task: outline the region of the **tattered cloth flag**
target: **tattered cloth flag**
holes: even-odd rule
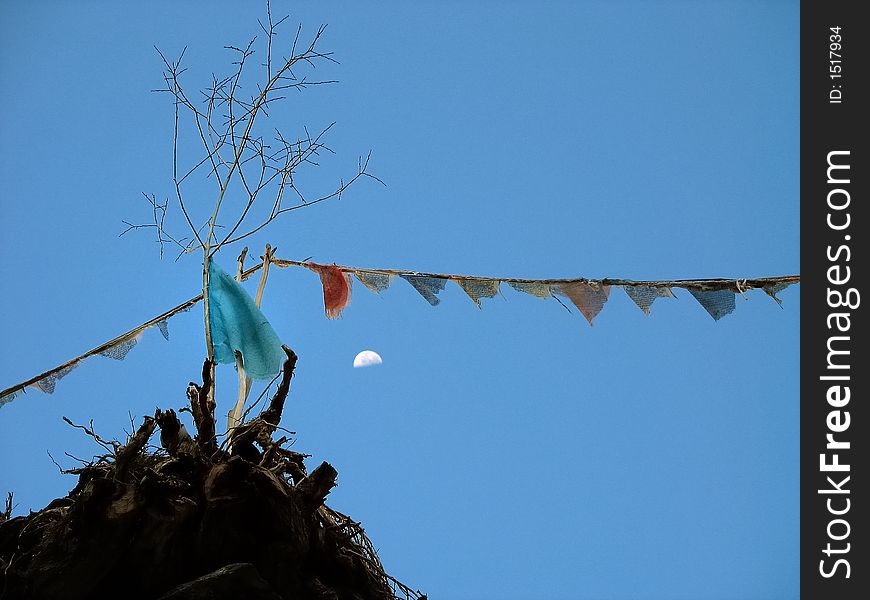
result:
[[[169,335],[168,320],[164,319],[157,323],[158,329],[165,340],[169,341]]]
[[[352,283],[351,274],[334,265],[322,265],[314,263],[306,263],[307,267],[318,274],[322,283],[326,316],[330,319],[337,319],[345,307],[349,304],[351,299]]]
[[[674,297],[670,288],[666,287],[636,286],[624,286],[623,288],[626,293],[646,315],[650,314],[651,307],[656,298],[663,297]]]
[[[129,352],[136,346],[141,335],[141,330],[140,332],[128,338],[122,340],[118,343],[98,353],[99,355],[116,360],[124,360]]]
[[[374,293],[379,293],[389,288],[396,275],[394,274],[389,274],[360,271],[353,271],[356,278],[366,287]]]
[[[774,284],[764,286],[763,289],[770,297],[776,301],[778,305],[782,306],[782,300],[778,298],[776,294],[781,292],[792,284],[792,282],[779,282]]]
[[[571,300],[591,325],[595,317],[603,308],[608,299],[611,285],[596,284],[579,281],[560,285],[559,290]]]
[[[551,297],[552,293],[550,285],[536,282],[518,282],[508,281],[509,285],[518,291],[532,295],[539,298],[547,298]]]
[[[478,308],[482,308],[480,298],[492,298],[497,295],[500,281],[496,280],[464,279],[456,279],[457,283],[476,304]]]
[[[688,289],[688,290],[709,314],[714,320],[718,320],[735,310],[735,293],[728,290],[713,290],[709,291]]]
[[[255,379],[271,379],[280,372],[286,356],[279,338],[252,298],[236,280],[221,269],[214,261],[210,259],[208,288],[209,298],[209,323],[215,361],[219,363],[236,363],[236,351],[241,354],[246,376]]]
[[[433,277],[418,275],[402,275],[400,276],[411,284],[430,305],[435,306],[439,304],[440,300],[436,295],[445,288],[447,279],[438,277]]]
[[[24,387],[19,387],[8,392],[0,397],[0,407],[11,402],[18,397],[25,393]]]
[[[57,381],[69,374],[72,370],[78,366],[78,363],[74,363],[69,365],[46,376],[32,384],[34,387],[47,394],[52,394],[55,389]]]

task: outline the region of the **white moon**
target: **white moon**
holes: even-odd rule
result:
[[[367,367],[382,364],[382,358],[375,352],[371,350],[364,350],[357,354],[353,362],[353,367],[356,368]]]

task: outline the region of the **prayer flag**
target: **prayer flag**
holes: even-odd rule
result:
[[[636,286],[624,286],[623,288],[626,293],[646,315],[650,314],[651,307],[656,298],[663,297],[674,297],[670,288],[666,287]]]
[[[325,312],[328,319],[337,319],[345,307],[350,303],[352,287],[352,281],[350,273],[346,272],[334,265],[321,265],[314,263],[307,263],[307,267],[317,273],[320,277],[323,288]]]
[[[168,319],[161,320],[157,324],[158,329],[165,340],[169,341],[169,336]]]
[[[137,334],[129,338],[122,340],[116,344],[100,352],[99,355],[116,360],[124,360],[127,354],[137,345],[140,334]]]
[[[353,271],[355,277],[366,287],[374,293],[379,293],[389,288],[395,276],[394,274],[389,274],[359,271]]]
[[[779,282],[762,287],[764,291],[781,306],[783,301],[775,295],[779,293],[791,285],[791,282]]]
[[[401,275],[401,277],[410,283],[420,294],[423,298],[433,306],[439,305],[440,300],[436,295],[445,288],[447,280],[448,279],[417,275]]]
[[[552,294],[552,292],[549,284],[534,282],[508,282],[510,286],[518,291],[532,295],[541,298],[549,298]]]
[[[497,295],[500,281],[496,280],[457,279],[457,283],[476,304],[478,308],[482,308],[480,298],[492,298]]]
[[[718,320],[735,310],[735,292],[728,290],[717,290],[709,291],[688,289],[688,290],[711,316],[714,320]]]
[[[579,281],[560,285],[559,290],[570,299],[591,325],[594,319],[603,308],[608,299],[611,286],[588,282]]]
[[[19,387],[8,392],[4,395],[0,397],[0,407],[11,402],[18,397],[25,393],[23,387]]]
[[[286,357],[279,338],[252,298],[236,280],[221,269],[214,261],[209,260],[209,323],[214,354],[214,358],[217,363],[236,363],[236,351],[241,354],[246,376],[253,379],[270,379],[280,372]]]
[[[74,363],[47,375],[33,384],[32,385],[41,391],[47,394],[52,394],[55,389],[57,381],[69,374],[72,370],[78,366],[78,363]]]

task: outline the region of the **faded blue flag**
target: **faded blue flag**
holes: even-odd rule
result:
[[[729,290],[714,290],[710,291],[689,289],[689,291],[709,314],[714,320],[718,320],[735,310],[735,293]]]
[[[12,402],[16,398],[24,394],[24,387],[20,387],[9,391],[4,395],[0,396],[0,408],[6,404]]]
[[[382,273],[359,271],[353,271],[353,273],[358,280],[366,287],[374,293],[379,293],[389,288],[396,275]]]
[[[770,297],[776,301],[778,305],[782,306],[782,300],[775,295],[782,291],[791,285],[792,285],[792,282],[780,282],[764,286],[763,289]]]
[[[214,353],[214,358],[217,363],[236,363],[235,354],[238,350],[241,354],[246,375],[253,379],[270,379],[279,373],[287,356],[277,335],[252,298],[239,283],[210,260],[209,267],[209,322]]]
[[[139,337],[139,333],[110,347],[98,353],[99,355],[116,360],[124,360],[129,352],[137,345]]]
[[[70,373],[73,369],[77,367],[79,363],[77,362],[54,371],[33,384],[34,387],[47,394],[51,394],[55,391],[56,383],[61,379]]]
[[[158,322],[156,326],[160,332],[164,339],[168,341],[170,336],[169,332],[168,323],[168,319],[163,320]]]
[[[434,306],[438,305],[441,301],[436,295],[444,289],[448,280],[444,278],[440,278],[418,275],[412,275],[401,275],[401,277],[410,283],[427,302]]]
[[[646,315],[650,314],[651,307],[656,298],[663,297],[674,297],[669,287],[635,286],[624,286],[623,288],[626,293]]]

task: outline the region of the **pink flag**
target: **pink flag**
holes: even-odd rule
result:
[[[337,319],[345,307],[350,303],[352,286],[351,274],[334,265],[322,265],[314,263],[307,263],[306,266],[317,273],[320,277],[323,288],[325,311],[328,319]]]
[[[589,283],[580,281],[563,284],[559,286],[560,291],[570,299],[591,325],[594,319],[603,308],[608,299],[611,286],[593,283]]]

